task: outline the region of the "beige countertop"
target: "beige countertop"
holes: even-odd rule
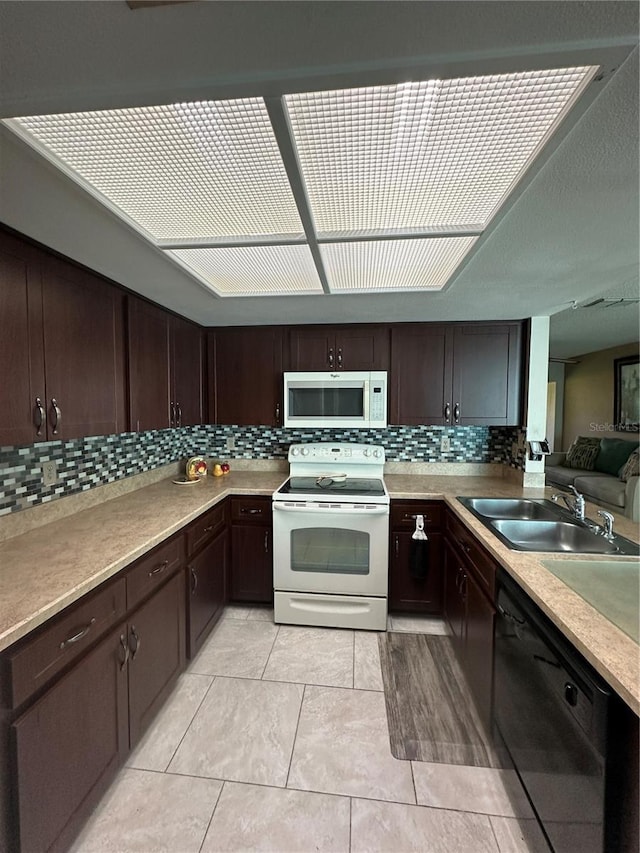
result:
[[[0,650],[4,649],[123,568],[228,495],[271,495],[286,478],[286,471],[234,471],[225,478],[211,478],[192,486],[176,486],[169,478],[90,506],[0,542]],[[508,549],[455,499],[459,495],[545,497],[551,493],[542,488],[525,488],[503,477],[386,474],[385,480],[392,499],[441,499],[461,518],[494,557],[516,580],[634,711],[640,714],[640,649],[636,643],[542,565],[542,561],[565,555],[523,553]],[[615,531],[638,542],[638,525],[616,516]],[[587,515],[595,519],[596,506],[587,504]]]

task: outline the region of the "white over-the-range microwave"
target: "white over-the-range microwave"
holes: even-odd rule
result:
[[[284,372],[284,427],[320,428],[343,427],[378,428],[387,426],[387,371],[343,371],[339,372]]]

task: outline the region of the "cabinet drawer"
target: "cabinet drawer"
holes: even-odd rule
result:
[[[8,708],[16,708],[86,650],[108,629],[121,619],[126,609],[125,581],[121,578],[109,583],[95,593],[90,593],[44,625],[26,639],[16,644],[15,650],[9,649],[3,655],[6,693],[5,703]]]
[[[443,512],[443,504],[439,501],[407,502],[400,502],[392,501],[390,511],[391,530],[415,530],[415,517],[419,514],[423,515],[426,530],[442,530]]]
[[[447,533],[454,546],[463,553],[476,571],[479,581],[484,585],[485,591],[489,593],[492,600],[495,592],[495,581],[496,565],[491,557],[477,541],[471,532],[457,519],[453,515],[447,514]]]
[[[272,517],[271,498],[265,498],[256,497],[252,498],[231,498],[231,513],[232,523],[242,522],[243,523],[249,523],[253,522],[263,524],[267,523],[271,525]]]
[[[227,502],[225,501],[207,511],[190,526],[187,531],[187,554],[192,555],[205,544],[210,541],[223,529],[226,524],[227,518]]]
[[[130,609],[163,583],[169,576],[184,563],[184,536],[180,534],[171,538],[136,562],[129,570],[126,577],[127,589],[127,608]]]

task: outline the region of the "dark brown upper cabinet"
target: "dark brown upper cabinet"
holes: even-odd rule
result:
[[[0,232],[0,362],[3,378],[0,388],[0,444],[18,444],[114,433],[126,429],[124,355],[124,292],[96,275],[64,260],[48,254],[10,234]]]
[[[328,326],[292,327],[290,334],[291,370],[303,371],[352,371],[389,370],[389,327],[363,324],[351,326]]]
[[[472,324],[410,324],[393,326],[391,332],[391,369],[389,423],[401,425],[517,425],[521,422],[522,372],[522,329],[520,323]]]
[[[173,417],[175,426],[189,426],[201,424],[203,420],[204,404],[204,333],[201,327],[183,318],[171,316],[171,359],[172,399],[174,404]]]
[[[282,426],[283,366],[283,331],[281,327],[237,327],[211,330],[208,339],[209,379],[209,421],[217,424]]]
[[[203,385],[203,345],[201,328],[173,315],[158,306],[133,296],[128,297],[129,335],[129,389],[131,430],[138,431],[192,425],[202,423]]]

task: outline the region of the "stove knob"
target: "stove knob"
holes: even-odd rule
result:
[[[381,452],[379,448],[376,448],[373,453],[374,457],[378,458],[381,456]]]
[[[302,455],[302,456],[306,456],[309,454],[309,450],[308,447],[304,446],[303,446],[300,451]]]
[[[371,455],[371,451],[370,448],[365,448],[363,452],[363,454],[365,457],[369,457]]]
[[[291,455],[294,456],[298,455],[298,451],[299,452],[297,447],[292,447],[290,453],[291,451]]]

